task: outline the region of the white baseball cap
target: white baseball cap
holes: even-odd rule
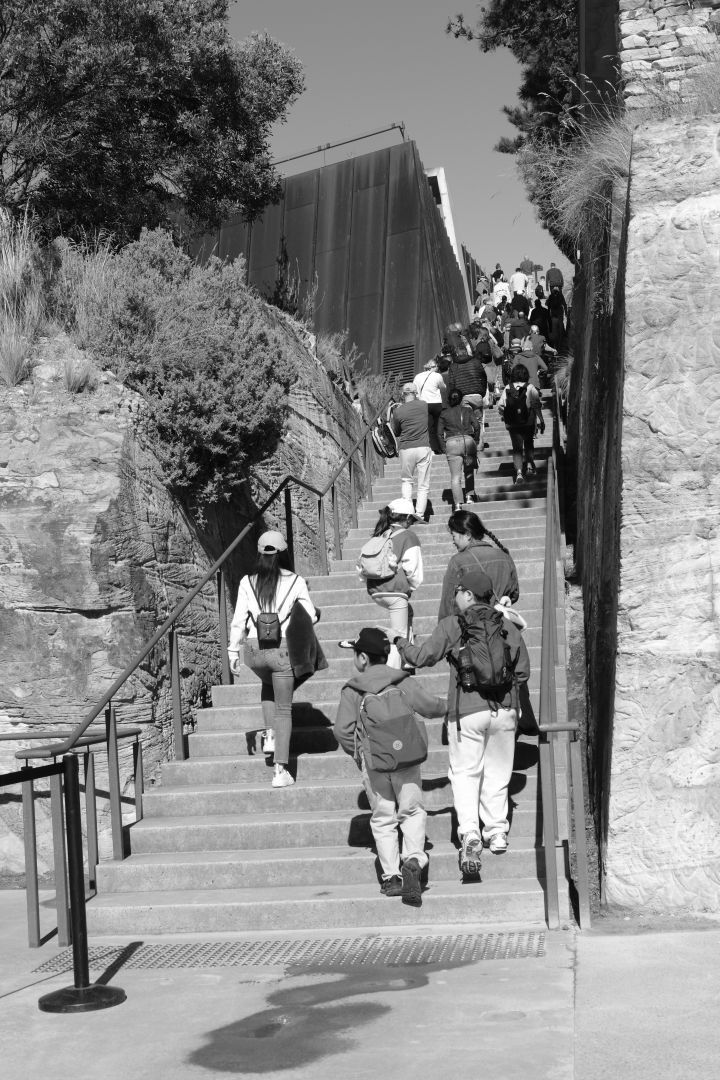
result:
[[[398,498],[389,503],[388,507],[393,514],[404,515],[414,515],[415,511],[414,506],[411,500],[403,498]]]
[[[270,554],[282,552],[287,550],[287,542],[280,532],[271,530],[264,533],[259,537],[257,547],[259,554]]]

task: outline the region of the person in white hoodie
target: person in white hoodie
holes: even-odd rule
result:
[[[229,639],[228,653],[232,673],[238,675],[244,662],[262,681],[261,702],[265,730],[262,736],[263,753],[274,754],[273,788],[293,785],[295,779],[287,769],[292,724],[291,713],[295,679],[290,662],[285,631],[293,605],[297,601],[305,608],[313,623],[317,622],[318,614],[311,600],[305,580],[290,569],[287,544],[283,535],[275,530],[262,533],[258,541],[258,558],[255,573],[241,578]],[[277,642],[259,641],[258,621],[261,614],[275,613],[277,617]],[[244,656],[240,661],[241,648]]]

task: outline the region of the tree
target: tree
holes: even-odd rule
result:
[[[0,203],[17,215],[30,206],[46,232],[77,236],[87,231],[110,230],[121,242],[138,236],[142,228],[163,224],[179,201],[188,216],[208,226],[239,210],[249,221],[279,195],[279,182],[270,162],[268,140],[272,124],[282,120],[304,86],[301,64],[292,52],[263,33],[238,44],[228,35],[226,21],[229,0],[1,0],[0,19]]]
[[[576,0],[524,0],[519,4],[513,0],[490,0],[489,6],[481,8],[481,16],[476,28],[469,27],[460,13],[448,22],[446,31],[456,37],[476,42],[484,53],[503,46],[509,49],[524,68],[519,94],[521,106],[505,106],[504,111],[519,133],[514,139],[501,138],[495,149],[501,152],[516,152],[526,140],[541,137],[552,142],[562,142],[565,136],[563,118],[573,101],[573,83],[577,80],[578,64],[578,41]]]

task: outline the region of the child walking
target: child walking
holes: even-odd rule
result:
[[[430,694],[404,671],[388,667],[387,662],[391,643],[383,630],[365,626],[354,641],[340,642],[341,646],[353,649],[356,674],[342,688],[334,730],[338,742],[348,754],[355,756],[357,731],[359,740],[363,781],[372,811],[370,823],[382,872],[381,892],[388,897],[401,896],[403,903],[418,907],[422,905],[421,874],[428,862],[425,846],[426,811],[423,806],[421,764],[385,772],[371,766],[372,757],[361,718],[361,705],[366,695],[379,693],[389,687],[398,687],[410,707],[426,718],[444,716],[448,707],[445,698]],[[403,838],[402,866],[398,836],[398,824]]]

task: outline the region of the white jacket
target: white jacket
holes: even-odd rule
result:
[[[228,651],[231,661],[239,656],[243,642],[249,639],[257,639],[255,621],[260,609],[252,587],[250,577],[246,575],[240,582],[234,614],[230,629]],[[282,570],[271,611],[279,612],[283,639],[293,604],[297,599],[305,607],[313,622],[317,622],[318,616],[309,594],[307,584],[301,576],[296,576],[292,571]],[[253,574],[253,586],[255,582]]]

